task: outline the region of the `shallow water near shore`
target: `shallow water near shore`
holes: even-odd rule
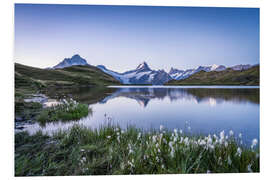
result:
[[[66,94],[79,102],[86,103],[92,108],[93,113],[88,116],[77,121],[67,122],[48,123],[44,126],[41,126],[37,123],[24,125],[24,129],[32,134],[39,130],[50,134],[59,130],[64,130],[69,128],[75,124],[80,124],[90,128],[97,128],[110,124],[116,124],[123,128],[130,126],[134,126],[142,129],[146,131],[153,129],[159,130],[161,124],[168,130],[179,129],[191,135],[194,134],[217,134],[224,129],[227,134],[231,129],[236,137],[240,132],[242,135],[243,143],[248,144],[255,138],[259,140],[259,87],[255,86],[162,86],[111,86],[101,92],[91,88],[78,89],[75,91],[66,90]]]

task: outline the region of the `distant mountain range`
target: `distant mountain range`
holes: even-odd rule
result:
[[[249,65],[250,64],[243,65],[241,64],[230,67],[226,67],[223,65],[219,65],[199,66],[196,68],[184,70],[177,69],[172,67],[168,73],[163,70],[152,70],[146,62],[142,62],[144,63],[139,64],[136,69],[127,71],[123,73],[119,73],[112,70],[107,69],[104,65],[95,66],[105,73],[110,75],[123,84],[146,84],[161,85],[168,82],[172,80],[183,80],[188,78],[192,75],[202,71],[207,72],[219,72],[224,71],[228,69],[235,71],[240,71],[247,70],[255,66]],[[55,66],[52,67],[52,69],[59,69],[76,65],[86,65],[90,66],[85,59],[82,58],[77,54],[70,58],[66,58],[61,62]]]
[[[187,78],[193,74],[198,72],[200,71],[204,71],[208,72],[213,71],[222,71],[226,69],[226,67],[222,65],[214,65],[216,64],[209,66],[200,66],[194,69],[180,70],[172,68],[171,69],[169,73],[169,74],[173,79],[178,80]]]
[[[245,64],[242,68],[239,64],[237,67],[228,68],[222,71],[212,71],[208,72],[204,71],[200,71],[194,74],[193,74],[187,78],[178,80],[171,80],[165,83],[165,85],[255,85],[259,86],[259,65],[249,66],[247,67]],[[233,70],[236,68],[237,70]]]
[[[124,72],[125,73],[119,73],[109,70],[105,67],[106,66],[100,65],[96,66],[104,72],[111,75],[124,84],[153,84],[160,85],[165,83],[172,79],[172,77],[167,73],[163,70],[151,70],[146,62],[142,62],[144,63],[139,64],[136,69]]]

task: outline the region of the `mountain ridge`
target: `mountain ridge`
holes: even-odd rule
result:
[[[223,65],[217,65],[215,64],[206,66],[202,66],[202,65],[192,69],[182,70],[176,69],[178,68],[171,67],[171,68],[168,74],[165,70],[152,70],[145,61],[138,65],[136,69],[127,71],[122,73],[119,73],[108,69],[103,65],[98,65],[97,67],[101,69],[102,71],[111,75],[117,79],[124,84],[149,84],[160,85],[165,83],[171,80],[180,80],[188,78],[192,75],[201,71],[210,72],[217,72],[224,71],[228,69],[231,69],[235,71],[240,71],[249,69],[255,66],[256,65],[252,65],[246,64],[245,65],[241,64],[229,67],[227,67]],[[141,75],[138,74],[141,73]]]
[[[118,85],[121,83],[111,76],[103,72],[99,69],[97,67],[89,65],[85,66],[79,65],[67,67],[59,69],[44,69],[23,65],[15,62],[15,83],[16,87],[23,87],[44,88],[48,87],[82,86],[99,86],[114,85]]]
[[[259,65],[255,65],[251,67],[251,68],[239,70],[234,70],[231,68],[227,68],[226,70],[220,71],[212,71],[208,72],[204,71],[200,71],[191,75],[191,76],[185,79],[168,81],[165,85],[254,85],[258,86],[259,84]]]
[[[235,71],[239,71],[248,70],[256,65],[244,64],[240,64],[228,67],[221,65],[212,64],[214,65],[201,65],[194,68],[183,70],[172,67],[169,72],[164,71],[163,69],[159,70],[154,70],[150,68],[146,61],[141,62],[135,69],[130,70],[120,73],[109,69],[104,65],[98,65],[94,67],[96,67],[105,73],[113,77],[117,80],[124,84],[145,84],[162,85],[167,82],[171,80],[182,80],[186,79],[195,74],[202,71],[207,72],[219,72],[231,69]],[[75,54],[70,58],[64,58],[64,60],[59,63],[50,69],[60,69],[77,65],[87,66],[91,66],[86,60],[79,55]]]

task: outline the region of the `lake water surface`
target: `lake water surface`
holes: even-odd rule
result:
[[[220,131],[225,130],[226,135],[231,129],[237,137],[239,133],[242,133],[244,143],[250,144],[251,140],[255,138],[259,139],[259,87],[249,86],[112,86],[105,89],[93,89],[85,88],[70,92],[66,90],[68,95],[80,102],[89,104],[94,112],[81,120],[65,123],[50,123],[42,128],[38,123],[25,125],[25,129],[31,133],[41,130],[45,132],[51,133],[61,129],[66,129],[75,124],[81,124],[90,128],[97,128],[109,124],[116,124],[124,128],[130,125],[135,126],[144,130],[157,129],[162,125],[169,130],[173,130],[174,128],[181,129],[187,133],[194,134],[219,134]]]

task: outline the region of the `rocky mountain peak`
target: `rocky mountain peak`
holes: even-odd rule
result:
[[[53,67],[53,69],[62,68],[63,68],[75,65],[88,65],[87,61],[78,54],[73,55],[71,58],[66,58],[58,64],[57,65]]]
[[[145,61],[143,62],[137,66],[136,70],[151,70],[146,62]]]

